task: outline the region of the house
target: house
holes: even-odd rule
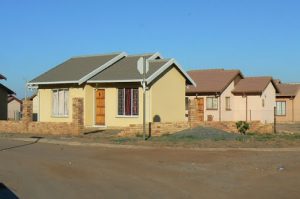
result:
[[[19,120],[20,118],[20,114],[22,106],[22,101],[15,96],[13,95],[9,95],[8,98],[8,111],[7,118],[10,120]]]
[[[84,108],[83,115],[85,127],[91,127],[95,126],[104,127],[123,127],[132,124],[143,124],[143,89],[142,85],[143,77],[137,69],[137,62],[143,58],[148,61],[149,69],[145,77],[147,86],[145,100],[146,116],[146,122],[176,122],[185,120],[185,91],[186,85],[196,85],[189,76],[182,68],[175,59],[163,59],[159,53],[136,55],[128,55],[124,53],[117,53],[89,56],[84,56],[74,57],[53,68],[29,82],[28,86],[33,86],[38,88],[39,112],[39,116],[38,120],[42,122],[72,122],[72,98],[83,98],[84,102]]]
[[[234,96],[232,93],[232,91],[240,80],[244,78],[242,74],[239,70],[210,69],[206,70],[197,70],[189,71],[188,73],[195,82],[196,82],[197,86],[191,86],[187,87],[186,92],[187,98],[191,100],[195,99],[198,104],[199,114],[199,121],[230,121],[234,120],[233,112],[231,106],[234,105]]]
[[[240,80],[232,92],[235,96],[234,98],[236,102],[235,109],[235,120],[255,121],[259,121],[263,123],[274,123],[274,109],[276,105],[276,93],[279,93],[279,90],[272,77],[247,77]]]
[[[8,97],[7,99],[8,95],[16,94],[14,92],[2,84],[0,82],[0,120],[7,120],[7,115],[8,101]],[[0,80],[6,80],[6,76],[5,78],[4,76],[0,74]]]
[[[198,86],[189,86],[186,90],[186,96],[189,101],[193,100],[197,100],[198,114],[198,121],[237,121],[241,120],[248,121],[259,121],[263,123],[270,123],[274,122],[274,117],[275,95],[278,90],[271,77],[249,77],[245,78],[242,73],[238,70],[211,69],[209,70],[195,70],[187,72],[196,83]]]
[[[276,120],[279,122],[299,122],[300,120],[300,84],[292,84],[282,83],[279,81],[277,81],[277,85],[280,91],[281,92],[277,94],[276,99]]]

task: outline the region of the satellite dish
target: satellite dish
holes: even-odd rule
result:
[[[149,70],[149,63],[147,59],[146,60],[142,57],[140,57],[137,62],[137,69],[141,75],[142,74],[144,73],[143,69],[144,71],[144,63],[146,64],[146,68],[145,66],[146,70],[145,72],[146,74]]]

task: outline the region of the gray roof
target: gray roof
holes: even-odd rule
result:
[[[9,94],[15,94],[15,92],[10,89],[2,84],[0,82],[0,89],[2,89],[6,91],[8,95]]]
[[[36,83],[45,82],[49,83],[54,82],[71,82],[75,83],[77,82],[82,78],[92,72],[98,68],[111,60],[117,56],[121,54],[119,53],[115,53],[111,54],[101,55],[90,56],[74,57],[51,69],[43,74],[32,80],[28,83]]]
[[[102,82],[137,82],[142,80],[142,76],[137,69],[137,63],[139,58],[143,57],[149,61],[149,70],[147,74],[147,83],[150,83],[158,77],[169,68],[175,66],[185,78],[187,83],[195,85],[194,81],[189,76],[174,59],[163,59],[159,53],[154,53],[135,55],[128,55],[125,53],[117,53],[119,54],[98,55],[94,56],[76,57],[72,58],[34,79],[29,82],[30,87],[31,86],[42,84],[55,84],[76,83],[80,85],[85,82],[89,83]]]
[[[2,79],[6,80],[6,77],[1,74],[0,75],[0,81]]]
[[[104,81],[102,82],[116,81],[123,82],[121,81],[140,80],[144,77],[138,72],[137,67],[137,63],[138,59],[142,56],[129,56],[127,57],[122,59],[117,62],[92,78],[87,81],[90,82],[99,82]],[[157,60],[150,60],[149,63],[149,70],[147,73],[146,77],[149,77],[160,68],[170,60],[163,59],[159,59]],[[145,56],[144,56],[146,58],[150,58]]]

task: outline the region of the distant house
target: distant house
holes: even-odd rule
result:
[[[22,101],[15,96],[14,95],[10,95],[9,97],[8,95],[8,111],[7,118],[10,120],[18,120],[20,118],[20,114],[22,106]]]
[[[263,123],[270,123],[274,122],[274,112],[276,92],[279,91],[271,77],[249,77],[245,78],[239,70],[210,69],[212,70],[199,70],[189,71],[188,73],[193,79],[196,82],[197,86],[189,86],[186,90],[187,99],[192,100],[198,100],[199,117],[199,121],[237,121],[241,120],[248,121],[259,121]]]
[[[235,96],[236,103],[235,110],[236,108],[236,113],[235,120],[257,121],[261,121],[263,123],[274,123],[274,110],[276,99],[276,93],[279,93],[279,90],[272,78],[273,77],[248,77],[241,80],[240,81],[232,92]]]
[[[209,70],[198,70],[188,71],[188,73],[195,82],[196,82],[197,86],[188,86],[186,90],[186,94],[187,98],[191,100],[196,99],[197,101],[200,114],[199,115],[199,121],[233,121],[234,117],[232,109],[234,104],[234,96],[232,93],[232,91],[240,80],[244,78],[242,74],[239,70],[207,69]]]
[[[279,81],[277,81],[277,85],[280,91],[281,92],[277,94],[276,99],[276,120],[279,122],[299,122],[300,120],[300,84],[290,84],[282,83]]]
[[[146,92],[146,122],[160,121],[161,122],[176,122],[185,120],[185,91],[186,85],[195,85],[193,81],[180,66],[175,59],[163,59],[159,53],[155,53],[138,55],[128,55],[125,53],[115,53],[111,54],[75,57],[66,61],[34,79],[29,82],[29,86],[38,86],[39,114],[39,121],[44,122],[72,122],[72,99],[77,98],[84,98],[84,108],[83,115],[85,126],[118,127],[128,126],[131,124],[143,124],[143,96],[142,81],[143,77],[139,72],[137,68],[137,62],[142,58],[146,59],[149,64],[149,70],[146,76],[147,89]]]
[[[8,95],[12,95],[15,94],[14,92],[2,84],[0,82],[0,120],[7,120],[7,116],[8,112],[7,114],[8,104]],[[6,80],[6,78],[4,76],[0,74],[0,80]]]

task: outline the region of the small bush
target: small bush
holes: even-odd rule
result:
[[[237,130],[242,134],[245,135],[247,131],[247,129],[248,131],[250,127],[249,123],[248,123],[244,121],[240,121],[236,123]]]

